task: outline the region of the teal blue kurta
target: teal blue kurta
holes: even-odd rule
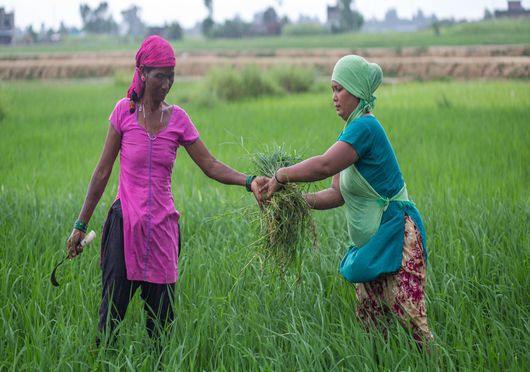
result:
[[[353,243],[349,248],[340,265],[340,272],[349,282],[367,282],[375,279],[383,274],[388,274],[398,272],[401,266],[404,237],[405,213],[410,216],[420,231],[426,258],[427,256],[424,226],[419,212],[412,202],[392,202],[383,214],[379,228],[373,237],[361,247],[356,247]],[[361,117],[351,122],[340,135],[338,139],[352,145],[360,159],[351,167],[355,167],[378,194],[386,198],[391,198],[399,192],[405,184],[396,158],[393,149],[383,128],[375,117],[370,115]],[[341,187],[341,193],[345,191]]]

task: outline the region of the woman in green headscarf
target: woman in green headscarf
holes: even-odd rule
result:
[[[349,55],[340,59],[334,67],[332,79],[333,102],[338,115],[347,123],[336,141],[324,154],[310,158],[292,166],[278,169],[267,185],[261,188],[269,197],[283,185],[289,182],[310,182],[332,177],[331,187],[325,190],[304,195],[307,202],[313,209],[330,209],[345,205],[349,236],[351,243],[340,265],[340,272],[350,283],[355,283],[358,302],[357,315],[367,326],[376,325],[389,312],[397,316],[418,341],[427,341],[433,338],[427,324],[425,301],[426,265],[427,258],[425,234],[422,219],[414,204],[409,200],[405,183],[392,147],[382,126],[372,113],[376,100],[374,93],[382,81],[382,70],[377,64],[368,62],[360,56]]]

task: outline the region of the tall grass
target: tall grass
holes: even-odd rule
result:
[[[274,79],[281,88],[284,91],[288,93],[300,93],[309,91],[313,86],[317,78],[317,72],[313,69],[305,67],[289,65],[291,66],[279,66],[272,68],[270,72]]]
[[[49,285],[49,272],[64,253],[64,242],[80,208],[91,173],[97,161],[108,125],[106,119],[116,100],[124,95],[123,87],[100,81],[66,83],[24,82],[0,86],[6,98],[6,117],[0,124],[0,310],[0,370],[442,370],[526,370],[529,364],[529,303],[530,209],[528,192],[530,181],[529,89],[526,82],[439,82],[381,86],[376,113],[392,141],[411,195],[424,216],[430,256],[428,270],[428,318],[437,343],[430,353],[418,353],[413,341],[393,322],[388,340],[378,332],[365,332],[355,316],[356,302],[353,287],[342,279],[336,270],[348,242],[342,209],[313,213],[318,229],[319,250],[307,250],[300,282],[280,279],[255,262],[245,267],[254,255],[250,223],[240,212],[244,208],[257,208],[244,188],[223,186],[207,179],[181,149],[174,168],[173,195],[182,217],[183,250],[175,300],[176,321],[159,357],[150,351],[141,301],[136,296],[123,323],[116,351],[96,350],[94,343],[100,292],[98,240],[77,259],[61,267],[58,290]],[[204,107],[191,102],[184,105],[214,156],[245,172],[253,168],[247,150],[257,149],[265,143],[283,142],[309,156],[324,152],[343,128],[330,103],[330,91],[285,97],[276,97]],[[116,193],[118,164],[89,226],[99,232],[108,209]],[[170,101],[193,85],[175,83]],[[314,187],[328,187],[328,181]],[[443,95],[448,104],[440,105]]]
[[[232,69],[215,69],[210,72],[207,77],[207,83],[204,89],[209,89],[219,97],[224,100],[231,101],[240,100],[244,98],[256,98],[260,96],[273,94],[276,90],[274,83],[268,77],[261,74],[256,66],[246,66],[240,71]]]
[[[0,96],[0,122],[5,119],[6,111],[5,107],[6,105],[5,100],[1,94]]]
[[[239,70],[234,68],[215,68],[209,71],[202,88],[198,90],[198,94],[210,100],[236,101],[246,99],[254,99],[262,96],[305,92],[311,89],[317,78],[316,71],[310,68],[297,66],[277,66],[269,70],[262,71],[256,65],[248,65],[243,67]]]

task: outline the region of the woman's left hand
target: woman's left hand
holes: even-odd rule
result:
[[[268,178],[264,176],[258,176],[252,181],[251,186],[252,191],[260,207],[261,207],[265,199],[263,194],[267,192],[267,186],[269,182],[269,178]]]

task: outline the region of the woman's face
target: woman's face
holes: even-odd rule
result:
[[[142,75],[144,79],[145,85],[145,94],[157,101],[163,101],[171,88],[173,84],[174,80],[174,67],[165,67],[163,68],[151,68],[143,71]]]
[[[332,80],[332,90],[333,94],[332,99],[337,113],[342,119],[346,121],[358,105],[359,103],[359,99],[350,93],[339,84]]]

